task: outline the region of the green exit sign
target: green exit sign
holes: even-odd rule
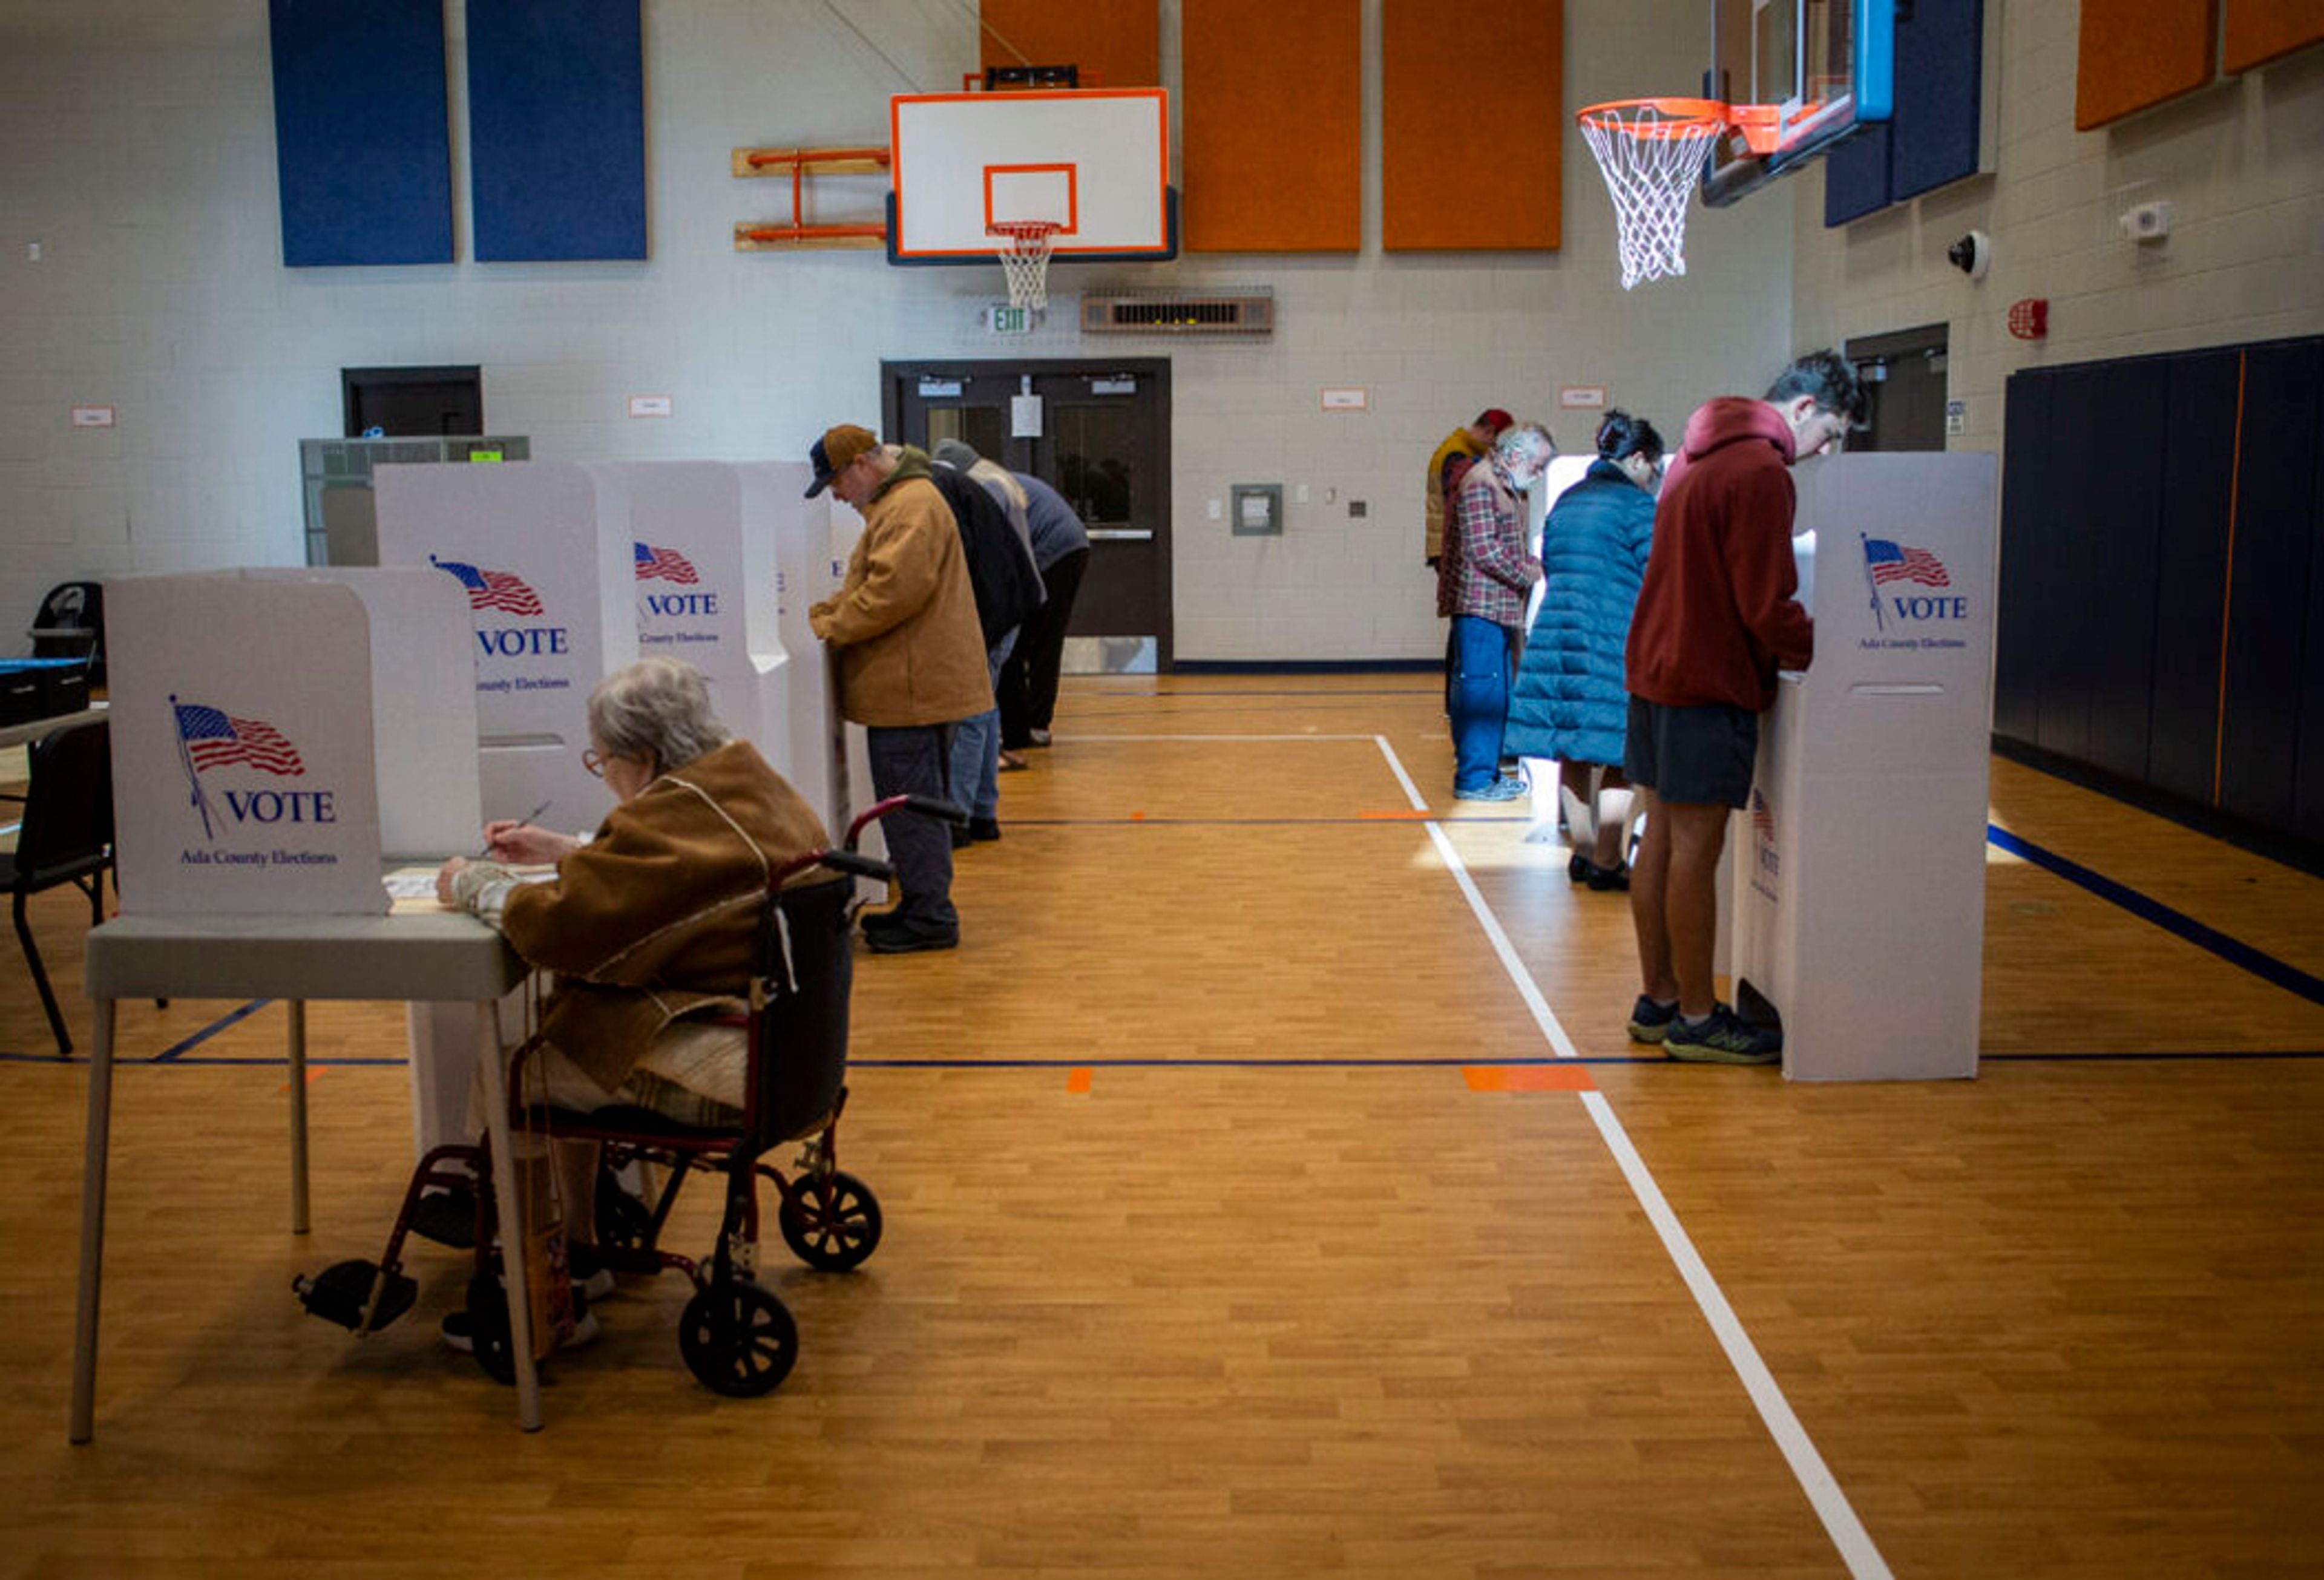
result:
[[[1033,327],[1034,313],[1029,308],[997,303],[990,310],[990,331],[996,335],[1029,334]]]

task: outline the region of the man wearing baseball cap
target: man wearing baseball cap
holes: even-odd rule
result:
[[[928,457],[916,447],[889,448],[865,427],[844,424],[828,429],[811,447],[811,499],[825,490],[858,510],[865,522],[838,592],[810,609],[811,628],[834,651],[840,675],[842,713],[866,729],[874,794],[880,798],[913,794],[945,800],[951,727],[993,707],[982,637],[955,519],[931,481]],[[949,896],[952,868],[950,830],[934,820],[907,813],[881,824],[903,898],[891,913],[867,916],[862,928],[870,949],[883,953],[951,949],[958,942],[958,916]]]

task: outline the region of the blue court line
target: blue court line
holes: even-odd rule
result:
[[[152,1062],[171,1062],[189,1051],[254,1015],[273,1001],[260,999],[251,1001],[230,1012],[222,1018],[153,1057]],[[212,1059],[203,1062],[224,1062]]]
[[[1996,847],[2017,856],[2255,976],[2318,1005],[2324,1005],[2324,981],[2127,886],[1998,827],[1988,823],[1987,839]]]

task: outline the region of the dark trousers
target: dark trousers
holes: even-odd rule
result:
[[[1020,627],[1016,646],[1001,670],[996,690],[1001,718],[1001,745],[1012,750],[1031,745],[1030,731],[1051,728],[1056,701],[1063,649],[1072,608],[1091,553],[1084,547],[1065,556],[1042,573],[1047,596],[1043,605]]]
[[[915,932],[939,934],[956,933],[959,917],[948,896],[953,869],[950,826],[940,821],[901,809],[880,822],[902,896],[896,915]],[[951,725],[867,728],[868,754],[875,797],[882,799],[899,795],[918,795],[945,800]]]

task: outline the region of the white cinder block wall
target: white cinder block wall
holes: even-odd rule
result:
[[[2063,0],[1986,0],[2000,28],[1998,169],[1839,228],[1824,229],[1821,165],[1796,177],[1794,333],[1803,346],[1942,322],[1950,326],[1949,395],[1966,403],[1967,434],[1950,441],[1954,448],[2001,449],[2006,380],[2019,369],[2317,333],[2324,328],[2324,51],[2314,48],[2093,133],[2074,130],[2079,6]],[[2142,244],[2125,236],[2115,221],[2124,205],[2159,199],[2173,204],[2174,225],[2166,242]],[[1972,228],[1992,235],[1996,259],[1986,280],[1973,283],[1945,262],[1946,248]],[[2050,300],[2049,337],[2038,343],[2013,339],[2005,326],[2008,305],[2029,296]]]
[[[650,262],[288,271],[281,266],[264,0],[0,0],[0,651],[18,651],[38,597],[57,580],[300,559],[297,440],[338,433],[343,366],[479,363],[492,430],[530,435],[539,459],[796,457],[828,422],[878,419],[881,358],[1169,355],[1173,362],[1176,651],[1186,660],[1432,657],[1443,639],[1418,552],[1421,473],[1436,441],[1488,403],[1547,420],[1565,447],[1587,445],[1591,421],[1554,412],[1558,385],[1598,382],[1673,432],[1703,396],[1759,386],[1791,351],[1793,216],[1781,199],[1694,216],[1686,280],[1621,292],[1608,198],[1566,115],[1545,108],[1538,133],[1565,148],[1564,249],[1556,254],[1382,255],[1378,241],[1379,0],[1366,0],[1367,245],[1356,257],[1203,256],[1147,269],[1056,271],[1052,322],[1071,323],[1074,292],[1112,285],[1268,284],[1277,293],[1281,328],[1270,343],[1205,344],[1047,329],[1028,340],[991,341],[976,315],[1001,289],[999,271],[891,271],[875,253],[733,253],[732,223],[783,213],[788,190],[728,175],[733,146],[884,142],[890,93],[954,87],[977,58],[973,5],[954,0],[647,0]],[[1667,0],[1672,26],[1646,25],[1629,0],[1568,0],[1564,103],[1685,89],[1701,71],[1700,0]],[[1234,539],[1204,509],[1236,481],[1310,485],[1281,539]],[[448,3],[459,253],[466,253],[461,0]],[[1473,169],[1445,172],[1445,202],[1502,203],[1485,149]],[[1366,386],[1368,413],[1323,414],[1323,385]],[[627,420],[626,396],[669,394],[673,418]],[[72,430],[74,403],[116,406],[115,429]],[[1164,0],[1165,79],[1176,86],[1176,5]]]

